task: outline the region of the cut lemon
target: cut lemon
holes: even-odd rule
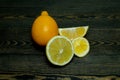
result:
[[[79,26],[81,27],[77,27],[65,28],[59,28],[59,33],[60,35],[68,37],[71,41],[72,40],[78,37],[82,37],[85,36],[85,35],[87,32],[89,26]]]
[[[48,59],[52,64],[60,66],[63,66],[70,62],[72,59],[74,54],[73,51],[73,47],[71,42],[67,37],[63,36],[56,36],[52,38],[48,43],[46,47],[46,54]]]
[[[87,55],[87,53],[88,53],[90,48],[89,43],[87,39],[82,37],[77,37],[79,38],[75,38],[72,42],[73,47],[74,51],[74,54],[79,57],[85,57],[83,56]]]

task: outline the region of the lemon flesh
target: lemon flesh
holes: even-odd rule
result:
[[[73,51],[73,47],[71,42],[67,37],[63,36],[56,36],[52,38],[48,43],[46,47],[46,54],[48,59],[52,64],[56,65],[61,66],[65,65],[70,62],[74,54]]]
[[[59,34],[63,36],[65,36],[71,40],[72,40],[78,37],[84,37],[87,32],[89,26],[79,26],[81,27],[77,27],[65,28],[59,28]]]
[[[82,37],[79,37],[75,39],[72,41],[73,48],[74,50],[74,54],[79,57],[85,57],[83,56],[87,55],[88,51],[89,53],[90,48],[89,43],[87,39]]]

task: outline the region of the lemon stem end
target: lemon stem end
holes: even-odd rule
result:
[[[48,16],[48,12],[46,11],[42,11],[41,15],[44,16]]]

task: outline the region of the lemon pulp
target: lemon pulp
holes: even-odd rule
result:
[[[59,28],[59,33],[60,35],[68,37],[71,41],[72,40],[78,37],[84,37],[87,32],[89,26],[78,26],[80,27],[76,27],[66,28]]]
[[[46,50],[47,57],[50,62],[56,65],[60,65],[61,66],[66,64],[70,62],[73,56],[73,47],[71,41],[67,38],[63,36],[56,36],[50,40],[47,45]]]
[[[72,41],[73,48],[74,50],[74,54],[79,57],[85,57],[83,56],[87,55],[87,53],[88,53],[90,48],[89,43],[87,39],[82,37],[79,37],[75,39]]]

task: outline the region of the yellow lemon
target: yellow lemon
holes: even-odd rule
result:
[[[59,33],[60,35],[68,37],[71,41],[72,40],[78,37],[82,37],[85,36],[85,35],[87,32],[89,26],[78,26],[80,27],[76,27],[66,28],[59,28]]]
[[[48,59],[52,64],[60,66],[63,66],[69,63],[72,59],[74,54],[73,51],[73,47],[71,42],[67,37],[63,36],[56,36],[51,39],[50,40],[47,45],[46,48],[46,54]]]
[[[83,56],[87,55],[88,51],[89,53],[90,47],[89,43],[87,39],[82,37],[78,37],[78,38],[73,39],[72,43],[74,51],[74,54],[79,57],[85,57]]]

